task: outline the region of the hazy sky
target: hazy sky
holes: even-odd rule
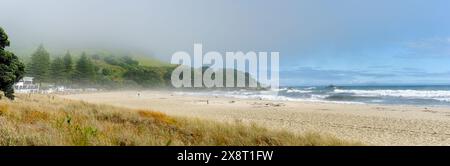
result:
[[[193,43],[202,43],[205,51],[279,51],[281,58],[281,84],[287,85],[330,84],[421,84],[425,83],[442,84],[450,84],[450,1],[446,0],[321,0],[275,0],[269,1],[257,0],[95,0],[0,0],[0,25],[8,32],[14,49],[35,48],[42,42],[47,48],[115,48],[140,51],[167,61],[175,51],[192,51]]]

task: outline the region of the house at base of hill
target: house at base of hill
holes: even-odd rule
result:
[[[38,84],[34,84],[33,81],[34,78],[32,77],[25,77],[20,80],[20,81],[15,84],[14,85],[14,89],[16,93],[38,93],[39,91],[39,86]]]

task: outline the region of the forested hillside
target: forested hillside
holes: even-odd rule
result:
[[[49,85],[60,86],[64,86],[74,88],[99,88],[103,89],[140,88],[172,88],[171,77],[172,71],[178,66],[162,62],[153,58],[144,56],[120,55],[104,52],[85,53],[87,52],[73,53],[68,51],[63,55],[52,54],[41,45],[29,56],[21,56],[26,63],[26,76],[34,77],[34,82],[39,84],[44,88]],[[227,73],[234,72],[235,85],[238,80],[238,75],[242,75],[246,82],[245,86],[248,87],[249,82],[256,82],[249,74],[231,69],[223,69],[224,78],[223,81],[227,81],[225,77]],[[194,77],[194,70],[202,70],[203,74],[208,67],[192,69],[191,77]]]
[[[30,76],[35,78],[35,82],[45,86],[46,85],[66,86],[75,88],[92,87],[109,89],[124,88],[137,88],[160,87],[168,87],[170,82],[170,73],[176,66],[158,61],[151,58],[139,57],[139,61],[132,57],[127,55],[116,55],[104,53],[91,53],[81,52],[81,54],[74,54],[68,51],[63,55],[54,55],[50,53],[41,45],[26,61],[26,76]]]

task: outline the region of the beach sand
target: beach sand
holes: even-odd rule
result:
[[[285,130],[295,133],[301,133],[310,131],[330,134],[342,139],[359,141],[368,145],[450,145],[450,108],[438,107],[398,106],[366,104],[351,104],[316,102],[282,101],[275,101],[251,99],[241,99],[221,97],[183,95],[174,91],[141,91],[139,96],[137,91],[125,91],[62,95],[61,97],[69,99],[82,100],[90,103],[105,104],[123,107],[141,109],[148,109],[163,112],[169,115],[184,117],[192,117],[217,121],[228,122],[238,121],[248,123],[254,123],[275,130]]]

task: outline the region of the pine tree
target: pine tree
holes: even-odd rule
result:
[[[63,60],[61,57],[57,57],[52,61],[50,69],[50,77],[53,82],[57,85],[62,83],[65,82],[65,65]]]
[[[50,56],[48,52],[45,49],[42,44],[41,44],[36,51],[33,55],[32,53],[30,65],[29,63],[27,73],[28,74],[34,78],[40,84],[42,84],[42,82],[48,81],[49,70],[50,64]]]
[[[72,81],[74,72],[73,65],[73,63],[71,55],[69,51],[67,51],[67,52],[63,59],[64,63],[64,69],[65,81],[66,83],[70,83]]]
[[[0,91],[4,92],[5,96],[12,100],[14,100],[14,89],[13,87],[14,83],[18,82],[23,76],[25,72],[25,70],[24,72],[25,67],[23,63],[19,61],[18,57],[16,56],[12,53],[8,51],[4,50],[10,43],[8,39],[8,37],[2,28],[0,26]]]
[[[95,73],[95,68],[91,60],[87,57],[85,53],[83,52],[80,58],[77,62],[75,70],[76,74],[75,73],[75,78],[79,84],[90,84],[94,82],[96,71]]]

